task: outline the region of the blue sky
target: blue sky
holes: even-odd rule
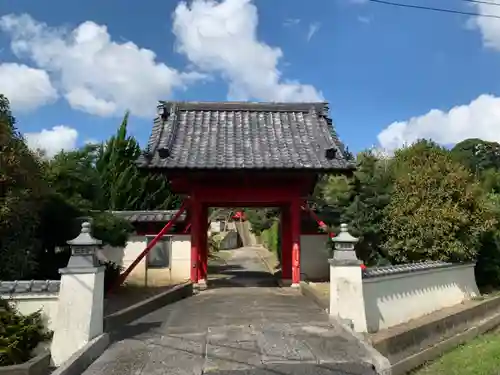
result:
[[[151,0],[146,3],[117,0],[78,2],[74,1],[0,0],[0,91],[9,97],[20,128],[32,146],[45,148],[49,154],[61,148],[71,148],[87,142],[105,139],[115,131],[125,110],[131,109],[130,131],[144,144],[149,134],[157,100],[203,100],[311,101],[324,99],[330,103],[332,119],[341,138],[354,152],[375,145],[390,150],[424,136],[448,145],[470,137],[500,141],[500,32],[500,20],[430,12],[386,6],[361,0],[235,0],[215,1],[201,0],[184,2]],[[460,10],[500,15],[500,6],[473,5],[457,0],[445,0],[441,6]],[[413,4],[437,6],[431,0],[413,0]]]

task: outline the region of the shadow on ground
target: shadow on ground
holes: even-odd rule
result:
[[[277,280],[273,274],[265,271],[259,271],[249,270],[246,268],[239,265],[229,264],[212,264],[208,266],[208,279],[207,283],[209,288],[238,287],[244,286],[253,287],[278,287]]]

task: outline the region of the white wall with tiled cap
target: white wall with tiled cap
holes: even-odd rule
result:
[[[162,284],[169,284],[189,280],[190,276],[191,258],[191,236],[188,234],[185,235],[178,234],[171,235],[172,241],[169,267],[150,269],[147,268],[146,257],[143,258],[128,277],[127,282],[134,285],[162,286]],[[106,259],[114,262],[125,268],[129,267],[147,246],[147,236],[142,236],[134,235],[129,237],[125,247],[118,247],[104,246],[98,251],[100,259]]]
[[[461,264],[453,264],[437,262],[424,263],[368,269],[364,272],[363,285],[363,292],[368,331],[373,332],[407,322],[444,308],[454,306],[479,295],[474,272],[475,263]]]
[[[0,281],[0,298],[10,301],[11,304],[17,308],[20,313],[25,314],[30,314],[40,310],[46,327],[52,330],[57,317],[58,303],[58,299],[60,284],[60,280],[33,280],[31,281]]]

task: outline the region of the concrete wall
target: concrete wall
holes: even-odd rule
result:
[[[328,234],[304,234],[300,236],[300,263],[302,278],[304,280],[317,281],[329,279],[330,271],[330,267],[328,262],[329,256],[327,249]]]
[[[12,305],[16,307],[21,314],[29,314],[41,310],[42,315],[46,327],[52,330],[57,319],[58,301],[60,282],[56,280],[54,281],[14,281],[10,282],[0,281],[0,298],[10,301]]]
[[[455,305],[479,295],[474,274],[474,264],[467,264],[455,265],[443,263],[438,263],[431,267],[412,265],[397,267],[382,267],[374,269],[368,269],[365,273],[363,280],[363,293],[368,331],[373,332],[407,322],[438,310]]]
[[[212,221],[210,222],[209,231],[212,233],[220,233],[221,231],[222,225],[221,221]]]
[[[190,279],[190,235],[169,235],[172,239],[169,267],[160,268],[148,268],[145,256],[126,279],[128,283],[134,285],[163,286],[184,281]],[[143,252],[147,245],[147,237],[134,235],[130,236],[125,247],[118,247],[104,246],[99,252],[100,257],[114,262],[126,268]]]
[[[255,236],[251,231],[251,223],[248,221],[234,221],[234,225],[239,235],[242,240],[243,246],[253,246],[257,245],[257,242]]]

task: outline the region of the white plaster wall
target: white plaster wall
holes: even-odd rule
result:
[[[146,236],[131,235],[129,238],[125,247],[120,247],[104,246],[99,252],[103,255],[105,259],[112,261],[125,268],[131,265],[132,263],[147,246]],[[136,284],[144,284],[146,281],[146,257],[144,257],[138,265],[134,269],[128,278],[129,282]]]
[[[316,234],[306,235],[304,234],[300,236],[300,263],[302,278],[309,280],[328,280],[330,274],[329,255],[326,246],[328,238],[328,234]]]
[[[170,267],[160,268],[147,268],[146,257],[144,257],[127,278],[128,283],[136,285],[161,286],[190,279],[191,255],[191,235],[172,235],[172,243]],[[100,251],[102,257],[111,261],[115,262],[125,268],[129,267],[147,246],[147,241],[146,236],[141,236],[135,235],[129,237],[125,248],[119,247],[104,246]]]
[[[184,281],[190,279],[191,263],[191,235],[174,235],[172,239],[171,267],[171,276],[172,280],[177,281]]]
[[[58,293],[18,293],[14,294],[4,294],[0,295],[0,298],[11,301],[13,305],[17,308],[20,313],[25,314],[31,314],[41,309],[41,310],[45,325],[48,329],[53,330],[54,328],[54,324],[57,320],[58,302]]]
[[[438,310],[455,305],[479,295],[474,274],[474,264],[461,265],[407,273],[369,278],[363,279],[363,291],[368,331],[373,332],[407,322]]]

